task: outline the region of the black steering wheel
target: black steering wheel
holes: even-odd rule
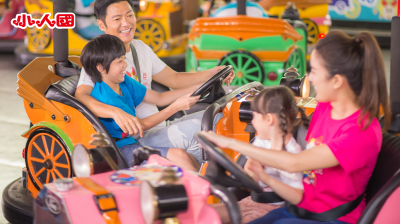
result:
[[[230,65],[228,65],[215,74],[215,75],[208,80],[194,92],[191,96],[200,96],[199,100],[197,101],[200,103],[211,103],[220,98],[226,94],[224,90],[222,85],[222,81],[233,71],[233,67]]]
[[[244,171],[239,165],[235,163],[217,146],[200,133],[196,133],[194,137],[197,141],[208,153],[210,157],[209,164],[205,175],[221,185],[227,187],[241,187],[246,188],[258,193],[262,193],[263,191],[259,184],[255,181],[247,174]],[[225,171],[229,171],[232,175],[228,176]]]

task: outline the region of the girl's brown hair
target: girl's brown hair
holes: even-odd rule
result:
[[[357,102],[361,108],[361,112],[358,121],[365,130],[371,123],[373,118],[379,118],[380,110],[381,106],[385,116],[385,130],[389,127],[391,120],[391,114],[386,84],[385,72],[383,58],[379,47],[376,40],[370,32],[361,32],[353,38],[340,31],[332,31],[324,38],[317,43],[315,49],[323,60],[325,67],[329,73],[330,78],[337,74],[345,77],[357,97]]]
[[[293,92],[288,88],[284,86],[277,86],[273,87],[266,88],[259,93],[254,99],[251,104],[251,110],[261,114],[265,115],[269,113],[274,113],[278,115],[280,123],[280,128],[283,134],[283,148],[285,151],[285,143],[284,145],[286,135],[292,130],[295,125],[300,125],[296,123],[296,117],[300,111],[301,117],[298,123],[308,126],[309,120],[302,109],[297,106],[295,98]]]

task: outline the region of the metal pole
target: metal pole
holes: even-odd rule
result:
[[[68,63],[68,29],[59,29],[55,28],[53,31],[54,51],[54,60],[61,63],[61,64]],[[67,0],[53,0],[53,16],[54,20],[55,18],[56,13],[63,12],[67,12]]]
[[[399,64],[400,58],[400,17],[398,16],[392,18],[391,25],[391,44],[390,67],[390,99],[393,116],[392,124],[389,130],[399,134],[400,131],[400,89],[397,87],[400,82],[400,62]],[[399,14],[400,16],[400,9]]]
[[[237,15],[246,15],[246,0],[237,0]]]

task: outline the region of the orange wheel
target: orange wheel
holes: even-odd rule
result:
[[[25,154],[25,160],[28,173],[33,183],[38,190],[42,188],[44,184],[49,183],[59,178],[64,178],[72,176],[71,158],[70,157],[69,151],[64,142],[54,131],[46,128],[41,128],[32,132],[27,142]]]

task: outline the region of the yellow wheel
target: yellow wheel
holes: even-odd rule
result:
[[[42,29],[38,29],[35,25],[31,28],[27,27],[28,44],[32,46],[35,51],[40,51],[45,49],[50,44],[51,38],[51,33],[49,28],[46,24]],[[33,17],[35,19],[40,19],[42,16],[39,14],[34,14]]]
[[[313,21],[309,19],[303,19],[303,20],[307,27],[307,43],[310,44],[315,44],[318,40],[319,30],[317,24]]]
[[[70,177],[72,176],[72,166],[69,151],[64,142],[55,132],[47,128],[41,128],[33,131],[27,142],[25,150],[25,156],[27,171],[35,187],[39,190],[46,184],[52,182],[56,179]]]
[[[161,49],[164,43],[166,37],[165,32],[161,24],[151,19],[144,19],[137,22],[137,24],[136,31],[134,35],[135,39],[139,39],[143,41],[146,44],[156,53]]]

